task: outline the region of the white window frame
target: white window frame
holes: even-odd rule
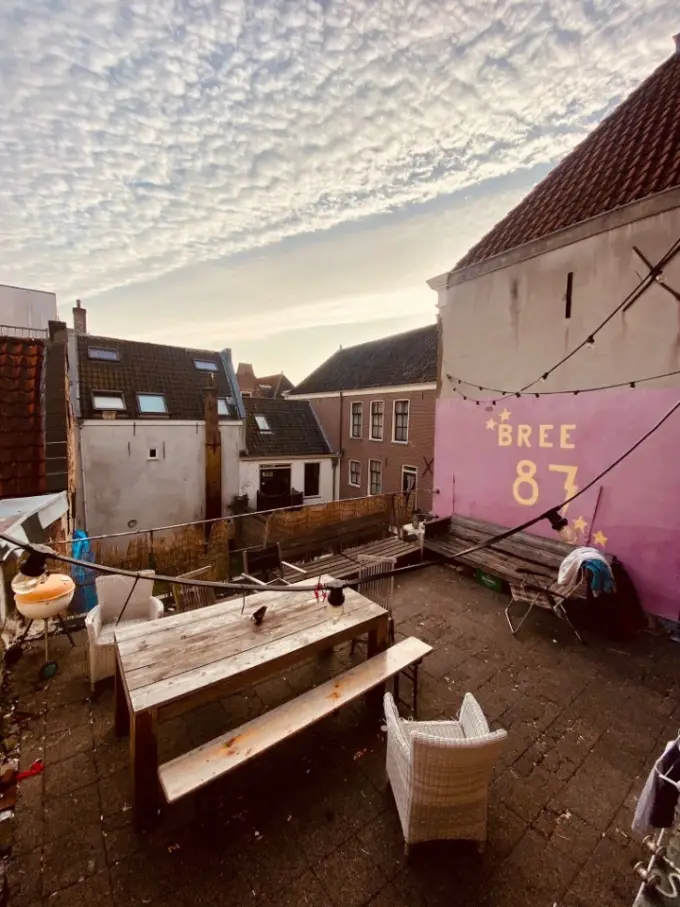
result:
[[[219,366],[214,361],[197,358],[194,359],[194,363],[195,369],[200,371],[215,372],[219,372]]]
[[[378,442],[382,442],[384,440],[385,430],[385,405],[384,400],[371,400],[369,408],[369,440]],[[373,407],[378,404],[382,406],[382,437],[373,437]]]
[[[120,352],[116,349],[108,347],[88,346],[87,351],[89,359],[97,361],[108,362],[120,362]],[[97,354],[112,354],[114,355],[99,355]]]
[[[122,391],[101,390],[97,390],[92,392],[92,403],[94,411],[103,412],[113,411],[118,412],[123,412],[127,410],[127,405],[125,395]],[[122,402],[122,406],[101,406],[97,404],[97,397],[120,397]]]
[[[409,439],[410,421],[410,398],[400,398],[393,401],[392,416],[392,442],[399,444],[408,444]],[[397,425],[396,420],[396,407],[398,403],[407,403],[406,424],[406,440],[396,439],[396,429]]]
[[[361,461],[354,459],[350,459],[348,463],[348,485],[352,487],[361,488]],[[359,479],[356,483],[352,481],[352,464],[356,464],[358,467],[358,475]]]
[[[363,433],[363,401],[352,401],[350,404],[350,439],[362,439]],[[354,435],[354,407],[358,406],[359,416],[359,433]]]
[[[169,414],[167,399],[165,393],[145,392],[137,392],[136,397],[137,407],[140,415],[153,417],[158,416],[162,417]],[[145,397],[154,397],[162,400],[164,409],[160,410],[156,410],[152,411],[143,409],[141,398]]]
[[[268,421],[267,416],[261,413],[256,413],[254,417],[258,430],[263,433],[272,433],[272,430]]]
[[[405,464],[403,464],[401,468],[401,485],[402,493],[405,493],[404,484],[404,478],[405,474],[414,475],[415,481],[412,489],[409,490],[416,491],[418,486],[418,471],[417,467]]]
[[[314,499],[321,497],[321,481],[322,477],[321,464],[319,461],[305,461],[303,465],[303,498]],[[314,466],[318,467],[318,473],[317,490],[316,494],[306,494],[306,470],[308,466]]]
[[[367,491],[369,496],[376,496],[382,494],[383,480],[383,465],[382,460],[371,458],[368,459],[368,487]],[[376,462],[380,468],[380,487],[379,491],[372,491],[372,485],[371,464]]]

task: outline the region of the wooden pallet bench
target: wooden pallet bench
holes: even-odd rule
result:
[[[338,579],[349,579],[356,575],[360,568],[359,555],[364,555],[386,557],[396,557],[398,562],[418,557],[420,550],[418,544],[411,542],[406,542],[399,538],[393,536],[362,545],[345,549],[342,553],[329,555],[307,562],[299,562],[295,565],[306,570],[309,576],[313,577],[322,573],[331,575]],[[284,579],[290,582],[295,581],[300,581],[300,575],[288,567],[284,572]]]
[[[168,803],[172,803],[206,785],[326,717],[415,664],[432,651],[432,647],[414,637],[409,637],[340,675],[227,733],[159,767],[159,777],[162,790]]]
[[[473,568],[477,568],[514,586],[531,581],[531,574],[537,575],[538,580],[556,580],[559,567],[562,561],[574,547],[556,538],[552,539],[520,532],[486,549],[475,552],[455,561]],[[440,520],[426,526],[424,545],[427,551],[444,559],[449,559],[465,549],[477,545],[506,530],[506,527],[471,518],[454,515],[450,519]],[[583,584],[574,597],[585,598],[587,590]]]

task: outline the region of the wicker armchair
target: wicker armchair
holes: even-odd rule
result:
[[[164,611],[162,603],[152,596],[154,582],[152,570],[139,571],[147,578],[136,580],[131,577],[116,575],[103,575],[96,578],[98,605],[89,612],[85,621],[88,640],[88,657],[91,687],[94,691],[96,682],[115,675],[115,631],[118,625],[122,628],[133,623],[141,623],[161,617]]]
[[[394,795],[405,840],[405,852],[408,856],[411,844],[440,839],[464,839],[477,841],[482,851],[487,837],[487,812],[488,790],[493,766],[502,751],[507,735],[505,730],[490,731],[482,710],[471,694],[465,694],[458,721],[409,722],[400,718],[392,694],[386,693],[384,700],[387,729],[387,773]]]

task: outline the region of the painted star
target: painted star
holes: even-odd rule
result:
[[[593,543],[600,546],[604,548],[606,546],[608,539],[606,535],[601,531],[596,531],[593,536]]]
[[[504,409],[500,414],[500,418],[501,422],[506,422],[509,420],[511,413],[506,409]]]
[[[583,533],[587,527],[588,523],[584,520],[582,516],[580,516],[573,520],[573,525],[576,530]]]
[[[490,418],[486,423],[486,428],[489,430],[494,430],[497,424],[497,423],[494,418]]]

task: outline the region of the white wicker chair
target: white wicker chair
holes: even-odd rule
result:
[[[91,689],[98,681],[115,675],[115,659],[114,636],[116,626],[124,626],[156,619],[163,615],[163,604],[152,596],[154,570],[140,571],[149,579],[139,579],[130,597],[130,591],[135,582],[135,578],[118,575],[100,575],[95,579],[98,601],[98,605],[89,612],[85,621],[88,637],[88,655]],[[119,624],[118,618],[125,606],[125,611]]]
[[[392,694],[386,693],[384,702],[387,730],[387,749],[386,770],[394,795],[405,840],[405,854],[409,853],[410,845],[436,839],[463,839],[477,841],[482,851],[487,835],[487,812],[488,790],[493,766],[502,751],[507,735],[505,730],[490,731],[485,717],[475,698],[469,693],[465,695],[458,721],[435,721],[413,722],[400,719]]]

